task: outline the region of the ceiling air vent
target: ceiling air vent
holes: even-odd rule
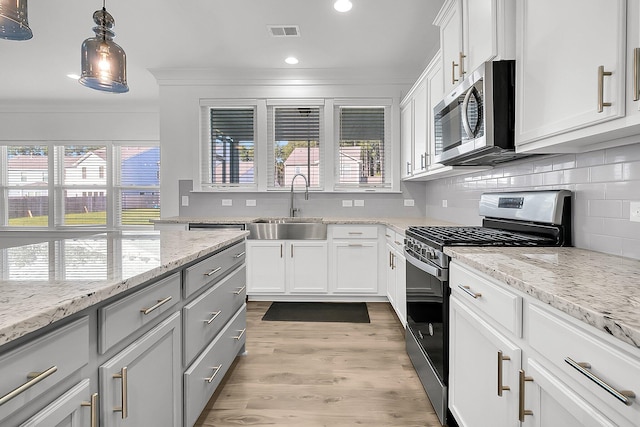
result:
[[[267,25],[268,29],[271,36],[276,37],[300,37],[299,27],[296,25]]]

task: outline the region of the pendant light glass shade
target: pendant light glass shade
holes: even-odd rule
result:
[[[27,8],[27,0],[0,0],[0,38],[20,41],[32,39],[33,35],[32,32],[28,25]]]
[[[113,18],[104,7],[93,14],[93,18],[97,26],[93,28],[96,36],[85,40],[82,44],[81,53],[81,62],[82,70],[79,82],[85,86],[98,90],[116,93],[123,93],[129,90],[126,78],[126,55],[123,49],[112,40],[115,34],[111,29],[115,22]]]

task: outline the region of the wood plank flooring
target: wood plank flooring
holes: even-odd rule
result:
[[[270,302],[248,302],[246,355],[237,359],[235,367],[206,407],[196,424],[197,427],[246,426],[291,426],[306,427],[335,426],[407,426],[440,427],[438,420],[404,349],[404,331],[388,303],[368,303],[368,307],[371,323],[278,322],[260,321]]]

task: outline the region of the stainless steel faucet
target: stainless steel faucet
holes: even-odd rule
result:
[[[299,211],[299,209],[298,208],[294,208],[294,182],[296,178],[296,177],[300,176],[304,178],[305,184],[305,200],[309,200],[309,194],[308,190],[309,188],[309,184],[306,176],[300,173],[296,173],[293,177],[291,181],[291,186],[290,209],[290,217],[295,217],[295,213]]]

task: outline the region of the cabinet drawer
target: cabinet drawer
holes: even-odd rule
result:
[[[218,386],[245,342],[246,318],[246,306],[243,306],[223,330],[184,373],[184,408],[185,426],[193,426],[203,409]]]
[[[215,337],[228,321],[244,303],[246,292],[246,273],[244,265],[206,292],[184,307],[184,343],[185,365],[189,364],[198,353]]]
[[[176,273],[143,289],[104,307],[99,310],[100,328],[100,336],[99,341],[101,354],[105,353],[108,349],[146,324],[156,319],[180,301],[180,274]]]
[[[561,372],[568,378],[582,385],[588,393],[580,393],[587,399],[590,394],[604,402],[597,407],[609,407],[631,421],[631,425],[640,425],[640,362],[635,358],[613,346],[604,339],[598,337],[596,328],[590,331],[550,312],[546,308],[528,303],[526,310],[525,334],[531,346],[551,362],[551,368]],[[616,394],[621,391],[633,391],[637,398],[628,399],[627,404],[623,402],[625,393]],[[585,366],[571,365],[572,361]]]
[[[450,281],[451,293],[456,296],[483,316],[490,318],[518,337],[521,337],[522,298],[474,272],[468,270],[453,261],[450,265]]]
[[[226,272],[245,261],[245,243],[243,242],[226,249],[190,267],[185,270],[185,282],[184,287],[185,298],[207,285],[214,283],[224,277]]]
[[[331,235],[333,238],[346,239],[377,239],[378,235],[378,226],[370,226],[364,225],[360,226],[356,225],[356,226],[349,225],[347,226],[333,226],[332,229]]]
[[[7,354],[0,357],[0,421],[12,413],[26,405],[32,400],[64,380],[87,364],[89,360],[89,319],[85,317],[68,325],[62,327],[30,343],[26,344]]]

